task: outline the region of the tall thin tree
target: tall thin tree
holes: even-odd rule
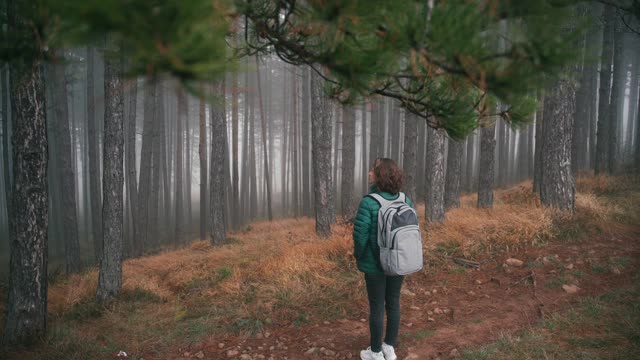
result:
[[[105,60],[105,81],[104,146],[103,155],[104,173],[102,217],[103,221],[104,237],[102,255],[100,262],[97,295],[97,300],[104,303],[118,296],[122,285],[122,257],[123,223],[124,143],[124,130],[123,126],[124,112],[124,105],[122,81],[122,62],[118,58],[107,56]],[[108,44],[112,42],[108,39]]]
[[[48,200],[47,172],[48,152],[45,111],[46,106],[44,81],[42,71],[42,54],[19,66],[15,65],[10,67],[11,88],[13,160],[13,179],[9,222],[10,256],[9,285],[4,328],[2,342],[6,345],[26,344],[44,336],[47,328],[47,290]],[[9,8],[9,30],[16,31],[31,27],[27,20],[21,17]],[[26,1],[9,2],[9,6],[31,7],[35,14],[36,5],[27,5]],[[37,41],[35,32],[31,41]]]
[[[611,69],[613,54],[613,40],[615,16],[615,9],[611,6],[605,5],[604,18],[605,25],[602,36],[602,44],[600,77],[598,113],[597,134],[596,144],[595,175],[608,172],[609,148],[609,123],[611,118],[610,113],[610,97],[612,77]]]
[[[316,232],[320,237],[327,238],[331,235],[331,224],[335,222],[335,214],[333,210],[333,194],[331,160],[331,112],[329,101],[324,92],[322,80],[318,74],[314,72],[311,76],[311,108],[312,140],[313,176],[315,199]]]
[[[427,141],[427,156],[426,175],[427,183],[425,203],[426,219],[427,223],[440,223],[444,221],[445,212],[444,207],[445,177],[445,163],[444,159],[445,143],[445,136],[442,130],[436,129],[429,127]]]
[[[62,192],[62,204],[64,211],[63,221],[65,252],[65,269],[67,273],[74,273],[80,271],[81,267],[80,250],[80,245],[78,235],[77,205],[76,200],[76,192],[69,189],[76,189],[76,175],[74,171],[76,162],[72,161],[72,153],[73,149],[71,136],[72,128],[70,124],[71,119],[69,115],[67,93],[67,79],[65,75],[65,65],[61,63],[52,65],[52,81],[57,90],[54,93],[54,105],[58,127],[57,128],[58,141],[61,143],[59,149],[62,180],[63,189],[67,190]],[[63,51],[59,51],[58,54],[61,58],[65,57]]]
[[[356,214],[356,209],[353,197],[354,190],[355,148],[355,129],[356,121],[354,108],[350,106],[342,106],[342,113],[343,128],[342,137],[342,164],[341,204],[343,221],[352,221]]]
[[[206,240],[207,207],[207,140],[206,125],[205,102],[200,98],[199,105],[199,149],[200,171],[200,240]]]
[[[227,150],[225,139],[226,128],[225,121],[224,81],[220,80],[214,84],[214,93],[219,99],[211,105],[211,140],[212,144],[211,153],[210,180],[210,200],[209,204],[211,221],[210,226],[210,240],[213,245],[220,246],[226,242],[225,195],[225,173],[224,169]]]
[[[268,218],[269,221],[273,220],[271,194],[271,179],[269,173],[269,158],[267,150],[267,130],[265,109],[263,105],[260,71],[260,65],[258,57],[256,55],[256,69],[258,93],[260,115],[261,117],[261,130],[263,146],[264,172],[266,191],[266,202]]]
[[[460,203],[459,197],[460,195],[460,187],[462,164],[462,155],[464,147],[464,142],[449,139],[448,144],[448,148],[447,165],[445,185],[445,192],[444,203],[445,209],[455,208],[459,207]]]
[[[407,196],[415,202],[417,201],[417,196],[416,191],[417,183],[416,179],[417,169],[418,123],[421,120],[415,115],[406,111],[404,122],[404,139],[403,162],[402,161],[405,178],[403,188],[403,189]]]
[[[494,157],[496,141],[495,138],[495,123],[492,123],[481,128],[480,133],[480,155],[478,181],[478,196],[477,207],[482,208],[493,208],[494,189]]]

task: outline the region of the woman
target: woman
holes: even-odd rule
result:
[[[370,329],[370,347],[361,351],[360,356],[362,360],[396,360],[395,347],[397,339],[400,320],[400,291],[404,276],[386,276],[383,271],[379,259],[380,249],[377,243],[377,224],[380,205],[375,199],[366,195],[361,201],[354,224],[354,256],[356,257],[358,269],[364,273],[370,309],[369,325]],[[369,172],[370,193],[377,193],[388,200],[398,199],[403,179],[402,171],[393,160],[386,158],[377,158]],[[382,343],[382,336],[385,308],[387,316],[386,335]],[[412,206],[410,199],[406,198],[406,203]]]

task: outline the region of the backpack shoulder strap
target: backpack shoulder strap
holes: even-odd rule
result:
[[[380,195],[376,193],[372,193],[367,195],[377,201],[381,208],[390,203],[391,202]]]
[[[406,203],[406,195],[402,192],[400,192],[399,195],[398,199],[395,201],[399,201],[405,203]]]

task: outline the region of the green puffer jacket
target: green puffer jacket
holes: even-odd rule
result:
[[[360,271],[367,273],[382,274],[383,272],[380,262],[380,249],[377,243],[377,229],[378,213],[380,206],[376,200],[366,195],[361,201],[359,207],[354,223],[353,237],[354,243],[354,255],[357,261],[357,266]],[[394,200],[398,198],[399,194],[393,194],[386,192],[381,192],[375,191],[387,200]],[[409,206],[413,207],[411,200],[406,196],[406,201]]]

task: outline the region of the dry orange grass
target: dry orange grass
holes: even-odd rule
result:
[[[527,245],[535,245],[548,238],[552,235],[553,221],[552,212],[541,207],[539,203],[531,193],[531,184],[524,183],[513,188],[496,192],[493,209],[476,209],[477,194],[464,195],[461,199],[461,207],[447,211],[445,223],[426,226],[422,224],[425,231],[426,252],[432,252],[439,247],[457,252],[461,255],[470,256],[479,252],[497,249],[512,249]],[[424,214],[424,205],[420,205],[418,211]]]
[[[301,218],[256,222],[243,230],[228,234],[229,245],[214,248],[207,241],[196,241],[182,249],[125,261],[123,267],[123,293],[142,291],[158,297],[161,301],[148,304],[135,305],[137,320],[131,324],[129,310],[110,311],[101,318],[84,323],[87,328],[114,333],[114,324],[127,323],[126,333],[137,343],[145,342],[134,337],[139,333],[141,337],[156,325],[169,329],[179,329],[188,321],[199,321],[211,331],[253,331],[268,323],[289,324],[300,320],[307,321],[322,318],[343,317],[366,308],[362,279],[351,256],[352,249],[351,226],[339,223],[333,227],[333,235],[325,240],[317,238],[313,219]],[[509,189],[496,191],[494,209],[476,209],[476,194],[463,196],[460,208],[447,211],[445,224],[422,226],[425,232],[425,252],[431,259],[451,250],[468,257],[491,250],[505,250],[543,243],[555,237],[566,224],[599,226],[625,216],[640,203],[637,179],[619,179],[627,191],[623,199],[612,199],[599,195],[611,193],[620,186],[616,178],[599,177],[578,180],[577,214],[569,218],[542,207],[531,191],[531,183],[523,183]],[[83,274],[72,276],[50,287],[49,293],[50,311],[57,318],[70,312],[77,306],[93,299],[97,282],[97,271],[91,270]],[[424,223],[424,204],[420,204],[417,211]]]

